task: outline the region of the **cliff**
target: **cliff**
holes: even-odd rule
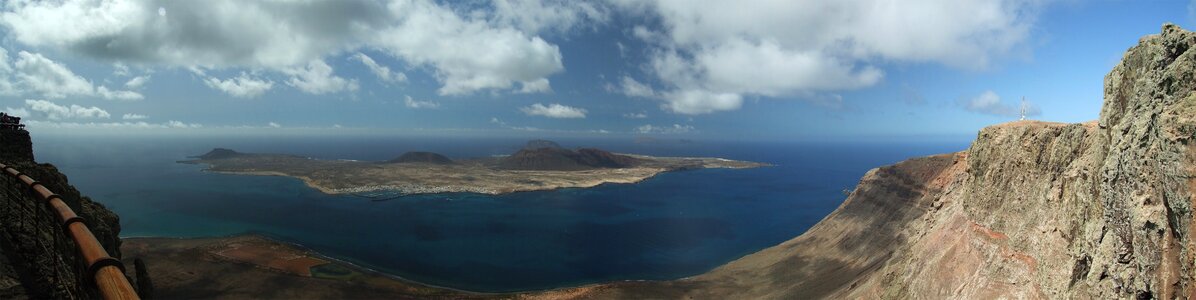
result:
[[[869,171],[840,207],[800,237],[736,260],[700,276],[669,282],[627,282],[558,290],[537,296],[619,298],[761,298],[784,299],[829,298],[942,298],[1159,299],[1196,298],[1196,235],[1192,209],[1196,175],[1196,51],[1188,51],[1196,42],[1196,34],[1167,24],[1160,34],[1143,37],[1105,78],[1104,104],[1098,121],[1078,124],[1019,121],[984,128],[967,151],[914,159]]]
[[[34,196],[23,182],[7,174],[0,174],[0,299],[78,299],[99,298],[91,278],[85,278],[85,265],[72,239],[66,235],[56,213],[43,200]],[[81,195],[53,165],[34,163],[28,131],[4,129],[0,131],[0,160],[37,180],[50,190],[59,194],[62,200],[75,212],[84,219],[91,231],[111,256],[120,258],[119,220],[117,215],[87,197]]]

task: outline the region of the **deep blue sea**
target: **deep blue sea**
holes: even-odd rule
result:
[[[379,202],[352,196],[324,195],[293,178],[202,173],[202,166],[175,163],[219,146],[245,152],[287,153],[327,159],[385,160],[411,150],[433,151],[457,158],[513,153],[525,140],[509,138],[341,137],[74,137],[33,136],[37,161],[54,163],[80,191],[120,214],[124,237],[207,237],[255,233],[298,244],[335,258],[419,282],[473,291],[510,291],[543,289],[614,280],[673,279],[699,274],[740,257],[798,236],[835,209],[867,170],[913,157],[963,150],[968,142],[796,143],[706,142],[637,144],[628,139],[556,140],[566,147],[598,147],[616,152],[674,156],[709,156],[772,163],[775,167],[741,170],[710,169],[666,173],[637,184],[609,184],[587,189],[570,189],[491,196],[472,194],[419,195]]]

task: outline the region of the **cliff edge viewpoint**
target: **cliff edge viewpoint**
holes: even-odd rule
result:
[[[954,56],[928,50],[937,42],[1010,53],[1003,40],[1020,39],[1033,27],[996,28],[1036,8],[1000,2],[972,15],[982,26],[959,20],[953,30],[984,43],[900,38],[902,30],[879,16],[912,15],[933,19],[936,8],[909,14],[893,6],[835,6],[833,11],[877,18],[886,38],[819,27],[820,18],[802,18],[822,36],[770,31],[725,20],[741,14],[760,24],[792,18],[802,5],[786,4],[760,14],[762,5],[715,9],[617,3],[494,2],[477,9],[430,1],[361,1],[317,3],[194,2],[151,5],[135,1],[16,3],[0,5],[0,23],[15,51],[0,49],[0,99],[41,96],[10,103],[0,117],[0,299],[149,299],[153,298],[360,299],[1195,299],[1196,293],[1196,55],[1196,34],[1169,22],[1128,49],[1103,79],[1103,98],[1096,121],[1066,123],[1033,120],[1042,111],[1025,101],[1015,110],[992,91],[953,104],[967,112],[1022,120],[985,123],[964,150],[929,143],[747,141],[744,129],[799,122],[784,103],[749,110],[753,118],[723,119],[704,115],[738,109],[759,99],[799,95],[807,104],[840,111],[867,110],[825,90],[859,89],[903,73],[875,61],[957,64],[991,57]],[[362,109],[294,101],[320,112],[289,120],[415,122],[404,135],[371,126],[288,127],[270,120],[256,126],[193,124],[130,112],[119,116],[97,106],[55,104],[89,97],[131,103],[162,95],[144,87],[152,77],[184,90],[182,77],[239,99],[342,94],[345,104],[375,101],[416,112],[401,120]],[[597,104],[526,103],[514,109],[445,100],[482,91],[489,98],[526,102],[547,95],[594,95],[571,86],[592,76],[610,82],[594,89],[637,99],[668,115],[667,124],[641,124],[622,132],[569,124],[554,130],[536,127],[598,119],[593,126],[658,120],[649,109],[616,110]],[[571,64],[571,70],[606,70],[618,75],[563,77],[562,54],[594,50],[610,43],[610,57],[648,60],[632,72],[599,63]],[[112,79],[88,80],[32,49],[53,49],[111,63]],[[279,12],[247,23],[213,22],[189,13],[222,5],[218,14]],[[587,30],[628,37],[559,45],[552,36]],[[229,112],[211,120],[286,116],[274,111]],[[145,21],[115,29],[99,23],[72,24],[70,20]],[[294,47],[264,56],[257,39]],[[778,69],[804,83],[798,87],[771,80]],[[431,129],[421,126],[457,116],[476,117]],[[607,24],[644,20],[650,23],[608,32]],[[926,100],[913,90],[906,101],[923,108]],[[814,65],[818,76],[787,73]],[[707,139],[700,123],[728,140]],[[830,41],[804,53],[793,46]],[[155,51],[132,51],[129,44],[158,46]],[[288,37],[273,41],[256,27]],[[435,39],[415,29],[436,27]],[[873,159],[896,164],[858,166]],[[348,74],[378,77],[370,84]],[[221,35],[225,26],[243,34]],[[641,83],[632,76],[658,75]]]

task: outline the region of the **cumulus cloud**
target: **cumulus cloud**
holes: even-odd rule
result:
[[[96,95],[109,100],[134,101],[141,100],[145,97],[141,94],[133,91],[111,90],[104,86],[101,86],[96,89]]]
[[[281,128],[282,126],[280,124],[273,122],[268,122],[267,126],[271,128]]]
[[[683,89],[668,92],[662,96],[666,101],[661,107],[666,110],[677,113],[693,115],[710,113],[718,111],[738,110],[742,105],[743,100],[741,95],[737,93],[724,93],[714,92],[703,89]]]
[[[649,124],[645,124],[634,129],[634,133],[645,134],[680,134],[694,132],[696,131],[693,126],[687,125],[674,124],[671,126],[654,126]]]
[[[15,0],[4,2],[0,15],[0,25],[6,28],[9,39],[36,48],[52,48],[110,61],[175,67],[240,68],[273,70],[293,77],[288,83],[306,92],[318,93],[353,89],[354,84],[322,73],[322,60],[329,56],[365,48],[374,49],[404,61],[410,65],[427,67],[441,83],[440,93],[446,95],[470,94],[479,90],[520,88],[527,91],[544,91],[542,80],[563,70],[559,48],[534,35],[538,31],[577,24],[578,20],[603,19],[596,5],[569,1],[499,1],[493,10],[470,10],[468,5],[440,3],[430,0],[262,1],[217,0],[207,1],[100,1],[84,0],[38,1]]]
[[[495,117],[490,118],[490,123],[494,124],[502,128],[514,130],[525,131],[543,131],[542,129],[534,127],[520,126],[512,126],[502,120]]]
[[[998,116],[1015,117],[1020,116],[1021,112],[1022,106],[1003,103],[999,95],[990,90],[983,93],[969,100],[960,102],[963,109],[973,112]],[[1034,105],[1028,102],[1025,104],[1026,116],[1034,116],[1041,115],[1041,109]]]
[[[22,107],[20,108],[6,107],[4,111],[6,114],[18,117],[25,118],[30,116],[30,112],[26,109]]]
[[[661,80],[663,109],[682,114],[699,114],[738,109],[745,95],[782,96],[855,89],[874,85],[884,78],[884,72],[875,65],[884,62],[915,62],[936,63],[964,69],[983,69],[996,57],[1006,55],[1025,41],[1040,6],[1037,0],[939,0],[888,2],[856,1],[776,1],[760,0],[700,3],[658,0],[649,2],[614,2],[628,12],[646,11],[659,17],[663,29],[655,30],[642,26],[633,27],[632,34],[650,45],[649,73]]]
[[[405,96],[405,104],[408,108],[417,109],[434,108],[438,108],[439,104],[435,102],[431,101],[421,101],[415,100],[409,96]]]
[[[149,80],[151,76],[146,75],[142,76],[137,76],[128,80],[125,84],[126,88],[133,89],[139,89],[145,85]]]
[[[459,95],[486,89],[509,89],[517,83],[535,86],[549,75],[563,70],[559,48],[536,36],[529,36],[525,33],[510,27],[492,25],[483,20],[462,17],[450,9],[429,1],[395,1],[388,4],[389,12],[398,20],[396,24],[380,31],[373,42],[384,51],[415,65],[425,65],[435,68],[436,77],[444,84],[438,91],[441,95]]]
[[[203,126],[200,124],[190,123],[186,123],[179,121],[174,120],[170,120],[164,125],[170,128],[200,128]]]
[[[127,120],[137,120],[146,119],[149,117],[141,114],[127,113],[122,116],[122,119]]]
[[[141,94],[132,91],[112,90],[104,86],[95,88],[91,82],[85,78],[76,74],[66,66],[48,58],[39,53],[32,53],[25,51],[19,51],[15,59],[10,64],[7,50],[0,48],[0,95],[13,95],[32,94],[47,98],[62,98],[70,96],[95,96],[110,100],[140,100],[144,98]]]
[[[333,75],[333,68],[321,60],[313,60],[307,64],[305,68],[294,68],[283,71],[291,75],[287,84],[297,88],[302,91],[311,94],[321,94],[345,91],[354,91],[358,89],[358,85],[356,80],[350,80],[337,76]]]
[[[524,81],[520,83],[521,87],[518,93],[536,93],[547,92],[551,91],[550,82],[546,79],[543,78],[530,81]]]
[[[609,18],[609,13],[607,8],[594,2],[559,0],[494,0],[493,7],[495,12],[494,19],[500,23],[507,24],[526,32],[533,33],[548,31],[563,32],[579,26],[604,22]]]
[[[359,52],[354,55],[351,58],[362,63],[373,73],[378,77],[385,82],[406,82],[407,78],[405,74],[401,72],[392,72],[388,67],[380,65],[368,56]]]
[[[37,93],[48,98],[61,98],[72,95],[91,95],[93,91],[92,83],[82,77],[77,75],[68,68],[37,53],[31,53],[24,51],[19,51],[13,65],[14,77],[18,84],[23,88]]]
[[[79,119],[102,118],[110,118],[110,114],[106,111],[97,107],[85,107],[77,105],[64,106],[56,104],[50,101],[29,99],[25,101],[27,107],[36,115],[40,115],[50,120]]]
[[[614,92],[633,97],[657,97],[658,95],[656,91],[651,87],[636,80],[628,76],[622,76],[618,85],[608,84],[606,87],[607,91]]]
[[[253,78],[243,72],[239,76],[224,80],[214,77],[208,77],[204,79],[204,83],[211,88],[219,90],[235,97],[244,98],[254,98],[263,94],[273,88],[274,82],[269,80]]]
[[[554,103],[546,106],[539,103],[537,103],[526,107],[520,108],[521,111],[530,116],[542,116],[552,118],[585,118],[587,111],[584,109],[562,105]]]
[[[501,127],[506,127],[507,125],[507,123],[496,117],[492,117],[490,120],[490,123],[498,125]]]

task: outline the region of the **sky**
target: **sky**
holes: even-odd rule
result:
[[[657,137],[722,140],[894,140],[971,138],[982,127],[1018,119],[1024,107],[1030,119],[1080,123],[1098,118],[1103,93],[1103,77],[1141,36],[1158,33],[1165,22],[1196,29],[1196,1],[964,0],[887,0],[865,1],[757,0],[735,1],[652,0],[553,1],[545,0],[444,1],[421,0],[121,1],[71,0],[42,1],[8,0],[0,4],[0,110],[21,117],[34,134],[355,134],[484,136]]]

